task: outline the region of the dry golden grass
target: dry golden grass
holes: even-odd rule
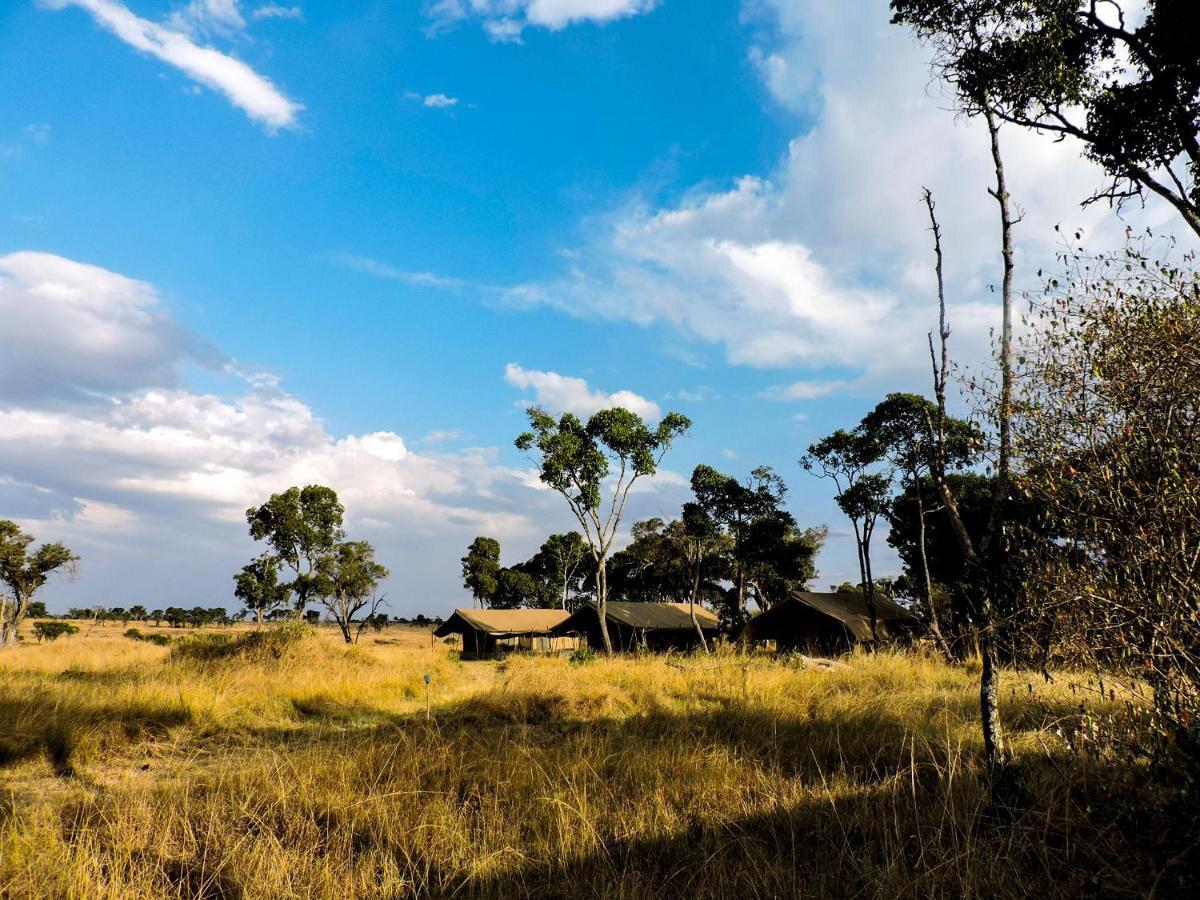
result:
[[[1174,812],[1140,772],[1129,772],[1104,755],[1069,751],[1066,741],[1078,727],[1080,695],[1069,678],[1049,684],[1008,673],[1003,714],[1012,731],[1018,773],[993,805],[981,767],[972,676],[918,654],[858,655],[833,670],[746,656],[619,658],[575,666],[556,658],[460,663],[424,631],[395,628],[348,650],[332,630],[210,658],[128,640],[111,624],[47,645],[25,644],[0,655],[0,897],[103,897],[704,896],[994,897],[1173,894],[1186,880],[1187,842],[1164,826]],[[423,674],[433,684],[427,711]]]

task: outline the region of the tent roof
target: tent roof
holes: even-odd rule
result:
[[[858,641],[871,639],[870,616],[864,594],[856,592],[824,593],[797,591],[789,598],[750,620],[748,626],[753,634],[773,624],[775,619],[784,620],[790,605],[799,604],[811,608],[844,624]],[[875,593],[877,621],[885,627],[882,633],[894,635],[896,629],[885,628],[892,623],[902,629],[912,626],[917,620],[913,614],[889,598],[880,593]]]
[[[616,602],[609,600],[606,605],[607,619],[634,628],[669,630],[674,629],[693,629],[689,603]],[[702,629],[717,629],[718,623],[716,615],[697,604],[695,610],[697,619]],[[589,603],[557,627],[556,631],[567,631],[577,624],[579,618],[595,612],[595,604]]]
[[[462,630],[460,624],[474,630],[501,635],[548,633],[552,627],[566,620],[570,616],[567,611],[559,609],[474,609],[458,608],[450,618],[433,633],[439,638]]]

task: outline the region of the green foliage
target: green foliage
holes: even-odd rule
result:
[[[1200,4],[1187,0],[1146,0],[1144,20],[1136,14],[1141,4],[1119,0],[892,0],[893,22],[908,26],[935,47],[935,65],[956,91],[968,115],[989,107],[1001,119],[1057,136],[1071,136],[1082,142],[1085,153],[1111,175],[1112,184],[1088,200],[1120,201],[1148,190],[1170,202],[1193,230],[1200,234],[1200,67]],[[1183,158],[1174,175],[1169,168]]]
[[[513,609],[521,607],[534,607],[541,606],[542,585],[530,574],[513,568],[502,568],[496,578],[497,587],[491,599],[491,608],[502,609]]]
[[[1038,327],[1029,331],[1021,348],[1022,370],[1015,431],[1024,471],[1018,486],[1039,515],[1022,519],[1022,533],[1034,532],[1022,549],[1037,577],[1030,579],[1028,618],[1048,629],[1046,636],[1075,662],[1086,660],[1149,686],[1153,718],[1166,746],[1183,750],[1200,785],[1200,657],[1197,653],[1200,613],[1200,572],[1196,563],[1200,537],[1200,272],[1152,259],[1138,246],[1121,253],[1069,257],[1067,277],[1037,305]]]
[[[825,535],[822,529],[801,530],[784,506],[787,490],[784,481],[769,467],[756,467],[744,483],[703,463],[694,469],[690,483],[696,500],[683,508],[683,532],[693,544],[693,554],[700,559],[708,558],[710,567],[723,555],[728,561],[709,577],[729,577],[734,586],[722,609],[722,618],[728,627],[735,627],[744,621],[746,592],[752,590],[760,607],[765,609],[792,590],[802,588],[815,573],[814,561]],[[726,546],[719,543],[722,535]]]
[[[532,430],[519,435],[515,442],[517,449],[536,454],[541,481],[562,495],[579,523],[595,565],[596,602],[603,612],[607,599],[607,559],[619,529],[629,492],[639,478],[654,475],[663,457],[675,441],[692,425],[688,418],[676,413],[667,413],[653,430],[635,413],[619,407],[598,411],[584,424],[572,413],[564,413],[557,422],[546,412],[536,407],[526,410]],[[609,500],[602,505],[602,488],[610,473],[616,475]],[[606,625],[602,630],[608,648]]]
[[[383,600],[375,595],[380,582],[388,576],[388,569],[375,560],[375,549],[369,542],[361,541],[344,541],[336,545],[332,553],[322,558],[319,564],[320,585],[325,586],[318,599],[339,626],[347,643],[355,643],[365,627],[365,622],[360,622],[356,631],[351,632],[351,625],[360,611],[369,608],[369,615],[374,615]]]
[[[150,643],[159,646],[170,646],[174,641],[170,635],[160,633],[146,634],[135,628],[129,628],[123,633],[123,637],[133,640]]]
[[[537,584],[536,596],[527,605],[545,608],[574,608],[577,604],[577,598],[586,590],[585,582],[593,574],[589,565],[587,544],[577,531],[550,535],[535,554],[528,560],[511,568],[516,571],[528,574]]]
[[[79,628],[71,623],[60,621],[51,620],[49,621],[39,621],[33,624],[33,630],[39,641],[44,640],[52,642],[65,635],[75,634],[79,632]]]
[[[234,595],[245,604],[246,608],[254,613],[260,620],[269,613],[286,605],[291,594],[291,587],[287,584],[280,583],[278,579],[281,563],[280,557],[265,552],[234,575],[235,587]]]
[[[464,586],[483,607],[490,606],[497,589],[497,578],[501,567],[500,563],[501,547],[496,539],[478,535],[468,548],[466,556],[461,559],[463,582]]]
[[[26,616],[30,618],[47,618],[50,616],[44,601],[31,601],[28,605]]]
[[[595,662],[597,658],[596,651],[589,646],[585,645],[575,650],[568,658],[568,662],[573,665],[586,665]]]
[[[291,569],[295,577],[289,586],[296,598],[296,610],[303,610],[310,598],[328,593],[329,585],[321,579],[320,563],[344,537],[343,524],[344,509],[333,489],[319,485],[309,485],[303,488],[293,487],[280,494],[273,494],[265,504],[245,511],[251,535],[255,540],[265,540],[283,563]]]
[[[36,592],[44,585],[50,575],[57,571],[66,570],[73,573],[78,557],[74,555],[61,543],[45,543],[30,553],[34,538],[24,532],[12,521],[0,519],[0,649],[14,640]]]
[[[594,414],[585,426],[574,414],[564,413],[558,421],[539,408],[533,406],[527,412],[532,430],[519,436],[514,445],[524,452],[536,451],[540,459],[540,479],[564,496],[589,537],[604,537],[609,532],[599,520],[602,484],[615,466],[619,471],[618,492],[613,503],[623,503],[630,485],[639,477],[654,475],[664,453],[690,426],[690,420],[678,413],[667,413],[655,429],[651,429],[634,412],[621,408],[602,410]],[[592,540],[593,552],[597,542]]]

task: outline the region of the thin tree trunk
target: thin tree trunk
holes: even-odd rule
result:
[[[611,655],[613,651],[612,641],[607,626],[607,593],[606,558],[600,556],[597,560],[597,570],[595,579],[597,595],[597,610],[604,649],[606,654]]]
[[[862,553],[865,584],[865,599],[869,617],[873,644],[878,647],[878,613],[875,598],[873,580],[873,575],[869,553],[870,541],[874,526],[873,522],[868,524],[864,522],[863,537],[863,548]]]
[[[919,527],[919,538],[918,542],[926,604],[929,611],[931,629],[939,646],[948,659],[950,656],[950,648],[941,630],[937,611],[934,603],[932,582],[927,553],[926,524],[926,516],[923,500],[923,495],[919,478],[914,480],[917,499]]]
[[[701,578],[701,564],[702,558],[699,550],[697,550],[692,589],[690,597],[690,615],[692,623],[697,633],[701,646],[707,655],[709,651],[705,636],[696,615],[696,604]]]

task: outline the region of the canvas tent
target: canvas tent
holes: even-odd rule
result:
[[[552,627],[565,621],[569,614],[566,610],[545,609],[469,609],[459,608],[433,634],[440,639],[458,634],[462,642],[462,657],[469,659],[484,658],[511,652],[534,652],[551,653],[573,651],[577,646],[578,641],[568,636],[555,636],[551,634]]]
[[[608,601],[606,607],[608,630],[614,649],[633,650],[642,647],[653,650],[688,649],[698,645],[699,639],[691,619],[689,603],[663,603]],[[587,603],[563,622],[552,628],[552,633],[558,635],[577,635],[595,649],[602,649],[604,645],[600,629],[600,619],[595,604]],[[715,638],[718,628],[717,617],[697,604],[696,609],[697,619],[707,639]]]
[[[787,599],[749,620],[740,636],[749,642],[772,641],[777,650],[799,650],[824,654],[844,652],[854,644],[871,640],[870,616],[864,594],[853,592],[824,593],[808,592],[795,592]],[[917,617],[890,599],[876,592],[877,635],[881,641],[892,640],[912,634],[918,626]]]

